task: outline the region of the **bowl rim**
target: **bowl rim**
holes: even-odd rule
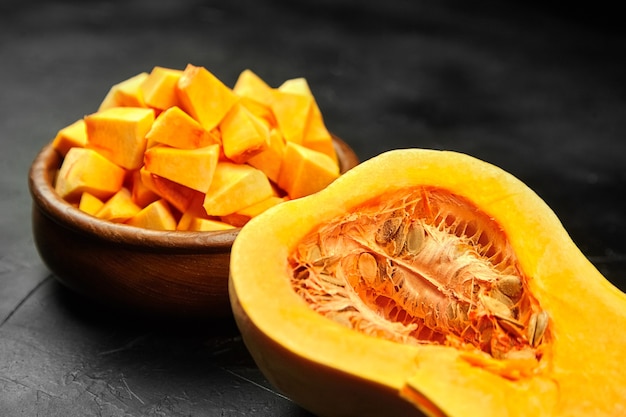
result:
[[[54,178],[62,162],[62,158],[49,141],[37,154],[30,167],[28,181],[29,189],[34,205],[44,216],[65,228],[98,239],[117,244],[139,246],[148,248],[220,250],[229,250],[241,229],[240,227],[222,231],[171,231],[153,230],[99,219],[80,210],[62,198],[55,190],[53,186]],[[344,173],[359,163],[358,158],[352,149],[343,140],[332,134],[334,146],[340,163],[340,172]]]

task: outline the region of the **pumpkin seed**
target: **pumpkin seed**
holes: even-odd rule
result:
[[[357,263],[358,269],[361,276],[367,283],[372,283],[376,281],[378,277],[379,268],[376,259],[372,254],[367,252],[364,252],[359,255]]]
[[[546,331],[549,319],[547,312],[543,311],[537,313],[533,313],[530,319],[528,328],[528,332],[527,336],[530,344],[533,347],[537,347],[541,342]]]
[[[407,233],[406,237],[405,246],[408,253],[413,256],[420,252],[424,245],[425,241],[425,235],[424,228],[420,224],[416,223],[412,223]]]
[[[387,219],[383,222],[382,226],[378,228],[375,237],[376,242],[380,244],[385,244],[390,242],[395,236],[401,224],[403,219],[400,217],[392,217]]]
[[[500,292],[508,297],[513,300],[518,300],[521,294],[523,289],[521,280],[519,277],[512,275],[506,275],[497,280],[496,285]]]

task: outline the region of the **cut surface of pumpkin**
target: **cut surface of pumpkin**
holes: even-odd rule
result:
[[[164,110],[179,105],[179,101],[176,86],[183,72],[179,70],[155,66],[152,70],[141,82],[139,87],[144,101],[147,106],[160,110]]]
[[[151,142],[155,142],[183,149],[193,149],[219,143],[219,139],[212,133],[203,128],[198,122],[182,110],[176,105],[165,110],[157,117],[146,135],[146,139]]]
[[[609,330],[626,327],[626,295],[610,284],[575,246],[550,208],[526,185],[501,169],[465,154],[442,151],[406,149],[387,152],[362,163],[316,194],[280,204],[252,218],[240,232],[231,251],[230,294],[234,315],[249,351],[270,382],[300,405],[320,416],[360,415],[497,416],[616,416],[624,413],[626,402],[626,375],[621,371],[626,337],[613,331],[598,331],[598,317]],[[325,401],[331,394],[336,401]]]
[[[53,147],[57,150],[57,152],[63,156],[65,156],[71,147],[84,147],[87,143],[87,136],[86,127],[84,119],[80,119],[58,131],[52,143]]]
[[[87,146],[96,150],[104,156],[124,168],[133,170],[140,168],[143,162],[143,155],[146,149],[146,135],[154,121],[154,113],[153,109],[134,107],[115,107],[85,116],[85,120],[87,132]]]
[[[199,122],[203,127],[209,131],[216,127],[223,118],[238,99],[231,89],[222,83],[218,78],[205,68],[188,64],[178,81],[177,86],[178,96],[182,108]]]
[[[215,144],[201,148],[193,149],[181,149],[165,146],[155,146],[147,150],[144,155],[144,166],[146,170],[180,184],[203,193],[207,191],[212,181],[213,175],[218,162],[220,151],[219,145]]]
[[[272,187],[268,179],[263,172],[249,165],[242,165],[229,162],[220,162],[216,167],[211,185],[207,191],[203,204],[207,214],[211,216],[222,216],[230,214],[270,197],[273,193]]]
[[[70,201],[79,198],[83,192],[87,192],[101,199],[107,199],[115,193],[122,187],[125,176],[125,171],[120,167],[109,160],[97,152],[91,149],[76,147],[69,150],[63,161],[56,180],[55,189],[60,196]]]

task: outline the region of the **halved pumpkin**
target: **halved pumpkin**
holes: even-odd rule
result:
[[[626,416],[626,374],[622,366],[626,351],[626,295],[607,281],[576,247],[551,209],[525,184],[497,167],[467,155],[446,151],[408,149],[386,152],[352,169],[317,194],[283,203],[252,219],[239,234],[232,248],[229,286],[232,309],[247,348],[270,383],[309,411],[324,416]]]

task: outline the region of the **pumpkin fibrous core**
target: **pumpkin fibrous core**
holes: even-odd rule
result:
[[[293,288],[313,310],[341,324],[369,335],[407,344],[437,344],[484,354],[495,360],[520,360],[532,369],[537,366],[550,340],[549,317],[529,290],[527,277],[521,269],[505,232],[495,220],[467,199],[440,188],[419,186],[384,193],[324,224],[319,225],[300,241],[290,255],[291,281]]]

